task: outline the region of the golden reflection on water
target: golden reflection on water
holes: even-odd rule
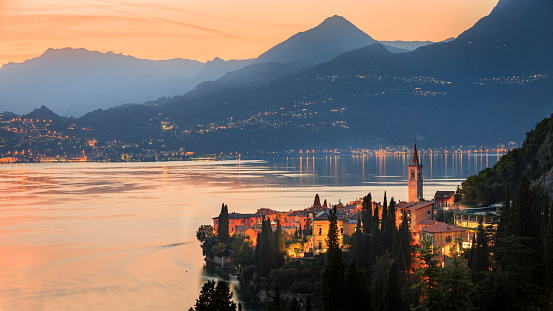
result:
[[[6,165],[0,166],[0,310],[186,310],[193,305],[205,278],[203,270],[204,261],[194,233],[200,224],[212,224],[211,218],[218,215],[221,203],[226,203],[233,212],[253,212],[262,206],[278,210],[302,209],[311,205],[316,192],[331,204],[353,200],[371,192],[376,201],[382,200],[384,191],[398,200],[407,197],[406,165],[410,159],[404,155],[391,157],[380,155],[354,158],[333,156],[304,158],[290,158],[277,162],[251,161],[139,163],[85,163]],[[461,180],[459,176],[445,177],[443,163],[429,156],[431,176],[437,177],[425,179],[425,195],[429,198],[435,190],[454,189]],[[495,164],[495,155],[489,161]]]

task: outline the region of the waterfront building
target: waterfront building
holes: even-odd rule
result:
[[[443,209],[447,210],[449,206],[455,205],[454,204],[454,199],[455,191],[436,191],[435,195],[434,196],[435,207],[438,209]]]
[[[328,217],[329,215],[328,211],[323,211],[314,216],[313,221],[313,233],[312,237],[313,247],[313,256],[321,253],[325,253],[328,248],[326,240],[328,236],[328,232],[330,224]],[[338,238],[342,247],[343,247],[343,236],[347,235],[351,236],[355,231],[357,226],[357,220],[352,220],[348,219],[342,215],[338,215],[337,223],[338,233]]]
[[[432,246],[438,249],[434,250],[438,254],[437,258],[440,262],[444,262],[445,256],[450,256],[452,252],[459,252],[463,242],[463,234],[466,230],[441,222],[436,222],[429,226],[425,226],[417,233],[419,241],[425,238],[432,240]]]

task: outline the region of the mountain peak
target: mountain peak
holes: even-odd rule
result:
[[[343,22],[351,24],[347,19],[341,16],[337,15],[333,15],[333,16],[327,18],[321,23],[343,23]]]
[[[60,116],[55,113],[44,105],[43,104],[40,108],[36,108],[30,113],[23,117],[30,118],[46,119],[53,120],[60,119]]]
[[[265,63],[272,62],[283,63],[295,61],[300,61],[314,64],[328,61],[344,53],[377,42],[342,16],[335,15],[325,19],[322,23],[311,29],[296,34],[260,55],[254,63]]]
[[[332,16],[327,18],[320,24],[316,27],[311,30],[317,30],[321,29],[323,31],[335,31],[362,32],[352,23],[345,18],[341,16],[337,15]]]

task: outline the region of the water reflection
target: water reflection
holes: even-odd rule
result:
[[[294,157],[244,161],[142,163],[85,163],[2,165],[0,171],[0,310],[79,310],[83,309],[122,310],[185,310],[194,304],[205,278],[217,276],[204,269],[204,263],[195,235],[198,225],[211,223],[211,218],[218,215],[221,203],[225,202],[232,211],[253,213],[257,208],[266,207],[278,210],[302,209],[312,204],[316,192],[331,204],[352,200],[371,192],[377,201],[381,200],[385,191],[392,197],[403,200],[407,197],[407,167],[410,155],[365,155],[352,157],[334,156],[320,157]],[[493,165],[500,157],[496,154],[429,154],[422,157],[424,167],[425,197],[431,198],[436,190],[454,190],[462,180],[479,169]]]

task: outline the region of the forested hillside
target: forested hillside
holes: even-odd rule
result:
[[[488,168],[476,175],[470,176],[462,185],[462,200],[465,204],[476,205],[486,205],[505,200],[506,190],[510,189],[512,193],[517,186],[522,175],[526,175],[530,180],[533,185],[543,186],[551,198],[553,191],[553,115],[548,118],[544,119],[536,125],[535,129],[528,132],[521,148],[512,150],[501,158],[492,168]]]

